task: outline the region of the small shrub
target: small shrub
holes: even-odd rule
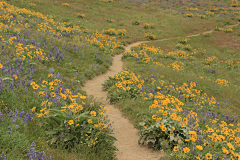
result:
[[[135,25],[139,25],[140,24],[140,20],[132,20],[132,24]]]
[[[233,7],[237,7],[238,5],[238,1],[236,0],[232,0],[231,6]]]
[[[105,20],[109,23],[110,23],[114,21],[113,19],[109,18]]]
[[[104,31],[105,34],[112,35],[116,35],[117,33],[118,32],[114,29],[110,29],[112,28],[109,29]]]
[[[217,25],[214,30],[215,31],[220,31],[220,30]]]
[[[233,30],[231,26],[228,26],[222,30],[226,33],[234,32],[233,31]]]
[[[62,3],[62,6],[69,7],[69,4],[67,3]]]
[[[152,23],[145,23],[144,26],[145,29],[150,29],[148,28],[153,29],[154,29],[154,24]]]
[[[84,18],[85,16],[85,14],[82,14],[78,15],[78,18]]]
[[[193,14],[185,14],[186,17],[193,17]]]
[[[181,38],[183,39],[179,39],[178,42],[182,44],[187,44],[189,40],[188,38]]]
[[[213,36],[209,33],[205,34],[204,33],[204,37],[209,37]]]
[[[146,34],[145,32],[145,38],[149,40],[155,40],[156,39],[156,35],[152,34],[154,33],[147,32]]]

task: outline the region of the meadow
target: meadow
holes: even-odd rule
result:
[[[0,115],[0,159],[118,159],[115,153],[119,150],[113,145],[117,140],[114,136],[114,125],[108,118],[108,110],[102,102],[81,89],[85,82],[107,71],[113,62],[114,55],[122,54],[123,70],[114,76],[109,76],[107,81],[102,85],[103,90],[108,92],[108,99],[110,103],[115,105],[139,130],[139,145],[151,148],[156,152],[163,149],[165,156],[161,159],[226,159],[233,159],[240,160],[240,103],[239,95],[240,91],[240,27],[238,23],[240,19],[240,7],[237,0],[228,1],[224,0],[213,1],[207,0],[99,0],[84,1],[80,0],[50,0],[8,0],[0,2]],[[130,51],[124,51],[124,46],[138,41],[145,41],[139,45],[132,47]]]

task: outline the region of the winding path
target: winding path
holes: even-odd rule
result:
[[[94,97],[102,100],[102,102],[109,111],[107,112],[109,120],[114,121],[113,127],[114,126],[115,137],[118,141],[114,144],[119,151],[116,152],[116,155],[119,160],[158,160],[165,155],[163,152],[154,151],[146,147],[143,147],[138,144],[138,137],[139,139],[138,131],[129,120],[123,117],[121,111],[110,104],[106,100],[107,96],[107,92],[102,91],[102,84],[108,79],[108,75],[113,76],[118,73],[122,71],[123,65],[121,58],[122,54],[113,57],[113,64],[107,72],[103,74],[93,78],[92,80],[87,81],[82,89],[86,91],[88,95],[93,95]],[[130,51],[130,47],[136,46],[140,44],[150,42],[148,41],[141,41],[139,42],[133,43],[129,45],[124,47],[126,51]],[[175,37],[173,38],[154,40],[157,41],[162,41],[180,38],[182,37]],[[211,33],[214,31],[212,30],[201,33],[204,34]],[[185,36],[188,37],[199,36],[200,34]],[[237,26],[237,24],[231,26]]]

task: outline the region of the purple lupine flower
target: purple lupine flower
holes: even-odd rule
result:
[[[229,120],[229,115],[226,115],[226,119]]]
[[[55,74],[55,72],[54,68],[50,68],[49,70],[49,74],[52,74],[50,73]]]
[[[50,96],[46,93],[48,92],[45,92],[44,99],[48,99],[49,97]]]
[[[34,45],[35,45],[35,39],[31,39],[30,42],[31,43]]]
[[[33,114],[32,115],[32,110],[30,108],[29,114],[28,112],[25,116],[25,118],[23,118],[23,121],[26,123],[32,120]]]
[[[183,97],[182,93],[179,98],[181,100]]]
[[[154,88],[151,88],[151,93],[154,94],[156,92]]]
[[[9,118],[12,118],[12,110],[10,110],[8,114],[9,114]]]
[[[217,160],[218,158],[217,154],[216,156],[213,157],[214,160]]]
[[[26,86],[25,91],[26,96],[28,93],[28,88]]]
[[[205,118],[204,116],[203,123],[205,123],[207,119],[206,120],[206,116]]]
[[[203,133],[203,139],[206,139],[206,133]]]
[[[0,122],[4,121],[3,120],[3,116],[2,118],[3,115],[0,111]]]
[[[15,63],[17,66],[18,60],[18,58],[15,59]]]
[[[64,137],[64,133],[62,132],[61,131],[60,139],[63,139]]]
[[[33,73],[36,73],[37,72],[37,68],[33,70]]]
[[[14,81],[11,81],[9,87],[12,91],[14,88]]]
[[[225,155],[223,155],[223,160],[227,160],[227,156]]]
[[[195,149],[195,145],[193,145],[192,154],[193,155],[195,155],[194,151]]]
[[[27,87],[30,87],[31,85],[31,81],[28,81]]]
[[[10,131],[8,131],[8,134],[12,134],[12,129],[10,125]]]
[[[217,116],[217,113],[213,112],[213,117],[216,118],[217,118],[218,114]]]
[[[13,119],[12,123],[16,123],[16,119],[18,115],[18,110],[16,108],[14,115],[13,114]]]
[[[65,130],[66,134],[67,133],[69,132],[68,128],[68,124],[67,123]]]
[[[4,153],[3,151],[0,158],[0,160],[3,159],[7,159],[5,154]]]
[[[19,117],[20,117],[24,116],[24,112],[25,113],[23,109],[22,110],[19,115]]]

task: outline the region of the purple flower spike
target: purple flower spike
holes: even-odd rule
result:
[[[8,134],[12,134],[12,128],[10,126],[10,131],[8,131]]]
[[[22,110],[20,113],[19,117],[22,117],[24,114],[25,113],[23,109]]]
[[[62,132],[60,136],[60,139],[63,139],[64,137],[64,133]]]
[[[0,158],[1,159],[7,159],[5,154],[4,153],[3,151]]]

